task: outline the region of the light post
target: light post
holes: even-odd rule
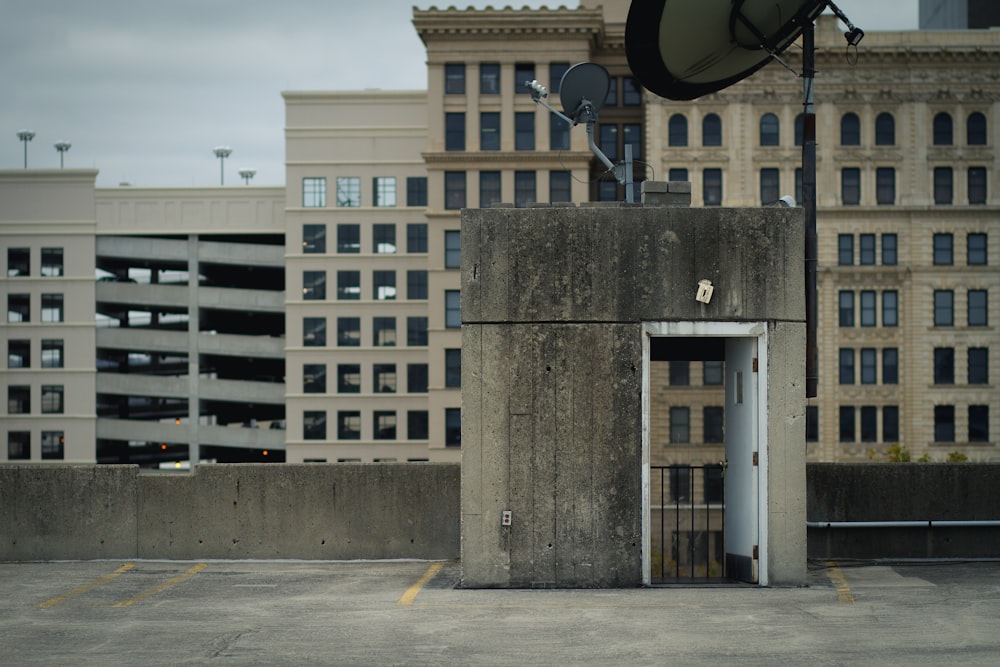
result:
[[[213,149],[214,155],[220,159],[220,185],[224,185],[224,160],[231,155],[232,149],[227,146],[218,146]]]
[[[250,168],[242,168],[238,170],[239,175],[244,179],[245,185],[249,185],[250,180],[255,176],[257,170]]]
[[[60,158],[60,168],[64,168],[64,155],[71,147],[71,142],[61,141],[54,144],[55,149],[59,152]]]
[[[24,129],[17,132],[18,139],[24,143],[24,168],[27,169],[27,149],[28,143],[36,136],[34,131]]]

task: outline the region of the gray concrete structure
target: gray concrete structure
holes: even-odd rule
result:
[[[802,211],[793,209],[689,209],[627,206],[611,207],[465,210],[462,218],[463,420],[462,521],[463,584],[474,587],[600,587],[640,585],[648,580],[648,437],[643,393],[650,349],[671,345],[670,335],[708,346],[710,337],[726,339],[727,382],[739,382],[726,394],[740,396],[732,408],[727,401],[727,505],[737,522],[726,521],[726,552],[746,578],[770,585],[799,585],[805,580],[804,303]],[[708,304],[695,299],[701,279],[711,280],[715,291]],[[749,400],[743,405],[744,369]]]

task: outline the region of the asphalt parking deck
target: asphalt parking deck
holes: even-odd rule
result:
[[[400,562],[174,561],[91,561],[48,563],[0,563],[0,665],[682,665],[952,665],[1000,665],[1000,562],[811,565],[807,588],[694,587],[600,590],[469,590],[457,588],[460,571],[457,563]]]

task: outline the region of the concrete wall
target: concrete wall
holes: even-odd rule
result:
[[[464,585],[482,587],[594,587],[642,584],[642,323],[672,321],[767,321],[774,353],[769,356],[769,407],[777,410],[769,423],[768,444],[778,475],[768,487],[774,503],[769,546],[774,565],[787,569],[771,572],[772,583],[802,583],[805,574],[804,407],[804,313],[802,212],[788,209],[698,209],[589,207],[465,210],[462,219],[463,420],[462,551]],[[712,280],[716,293],[709,305],[694,300],[700,279]],[[504,510],[512,511],[511,526],[500,524]]]
[[[247,464],[203,465],[193,475],[140,473],[137,466],[0,465],[0,561],[111,558],[155,558],[178,559],[225,558],[377,559],[396,558],[451,559],[459,554],[459,466],[452,464],[293,464],[271,465]]]

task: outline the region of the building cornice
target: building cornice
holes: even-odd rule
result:
[[[446,9],[431,8],[424,10],[413,8],[413,24],[425,46],[430,41],[477,38],[507,38],[577,36],[584,35],[596,40],[604,31],[603,9],[597,9],[560,7],[555,9],[518,9],[508,6],[499,9],[488,7],[484,9],[450,7]]]
[[[421,155],[428,166],[435,164],[472,166],[479,168],[488,168],[494,164],[520,164],[546,162],[544,163],[558,162],[589,163],[592,156],[589,151],[493,151],[483,152],[461,151],[450,151],[448,152],[426,152]]]

